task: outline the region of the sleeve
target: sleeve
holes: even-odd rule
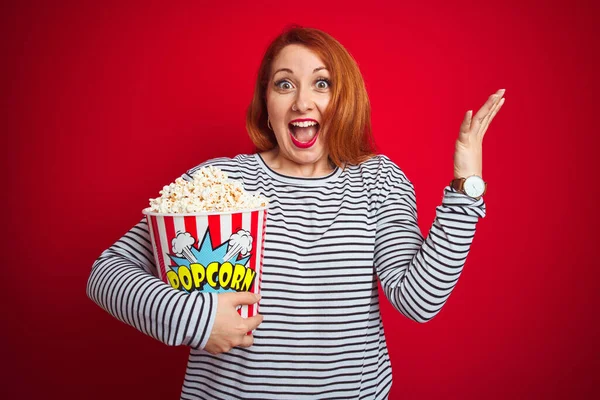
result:
[[[437,206],[434,222],[427,236],[424,240],[417,223],[416,199],[413,185],[406,177],[399,168],[394,165],[385,175],[380,205],[378,209],[374,261],[376,270],[386,296],[392,305],[405,316],[417,322],[424,323],[433,318],[442,308],[456,285],[466,260],[474,235],[477,221],[485,216],[485,205],[482,198],[476,200],[457,192],[449,186],[445,187],[441,206]]]
[[[87,285],[87,296],[117,319],[170,346],[186,345],[196,348],[204,348],[209,337],[215,320],[217,303],[217,294],[211,293],[193,292],[189,294],[175,290],[155,276],[156,270],[147,222],[144,218],[113,245],[102,253],[93,265]]]

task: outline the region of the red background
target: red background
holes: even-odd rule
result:
[[[266,46],[289,22],[320,28],[335,36],[354,55],[363,73],[373,107],[373,126],[379,150],[400,165],[416,187],[421,230],[426,233],[452,173],[453,147],[462,117],[469,108],[476,111],[490,94],[504,86],[507,100],[488,131],[484,144],[484,177],[489,183],[488,216],[481,222],[462,277],[441,314],[423,326],[409,321],[381,300],[394,377],[391,399],[426,399],[587,398],[599,395],[598,382],[598,263],[592,250],[597,243],[597,149],[599,3],[590,1],[437,2],[383,3],[369,1],[350,6],[348,2],[195,2],[184,3],[114,2],[2,2],[0,26],[2,37],[2,151],[4,230],[1,253],[4,276],[2,334],[2,398],[123,399],[178,399],[186,363],[187,348],[169,348],[110,317],[86,297],[85,288],[91,265],[97,256],[142,217],[140,211],[163,185],[205,159],[253,151],[245,130],[245,110],[251,98],[258,65]]]

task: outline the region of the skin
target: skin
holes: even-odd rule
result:
[[[227,352],[234,347],[250,347],[254,340],[253,335],[245,334],[257,328],[263,320],[263,316],[259,314],[245,319],[240,316],[237,311],[237,305],[248,305],[257,303],[260,299],[260,295],[255,294],[248,292],[228,292],[218,294],[217,305],[217,311],[212,329],[204,350],[212,354],[217,354]]]
[[[270,151],[260,153],[269,167],[284,175],[302,177],[314,177],[323,176],[331,173],[333,169],[328,160],[328,155],[324,141],[326,133],[322,126],[323,116],[331,97],[331,89],[328,83],[322,78],[329,79],[331,74],[325,69],[325,65],[317,55],[304,46],[293,44],[283,48],[273,62],[266,97],[267,108],[271,126],[277,140],[278,146]],[[300,118],[312,118],[320,124],[320,131],[315,144],[306,150],[294,145],[291,139],[288,124],[293,120]]]
[[[482,176],[482,145],[485,134],[491,122],[501,108],[505,101],[504,95],[506,89],[500,89],[496,93],[491,95],[481,108],[480,108],[473,119],[472,114],[472,110],[467,111],[459,130],[459,136],[455,144],[454,163],[454,178],[465,178],[474,175]]]
[[[298,148],[292,143],[288,129],[288,123],[295,118],[311,118],[321,123],[323,114],[331,97],[330,89],[318,81],[320,77],[330,78],[327,70],[314,71],[324,65],[318,56],[304,46],[296,45],[287,45],[273,62],[272,74],[267,92],[267,106],[272,127],[278,142],[278,147],[261,154],[268,166],[284,175],[302,177],[317,177],[329,174],[333,169],[329,164],[323,138],[327,131],[320,132],[316,143],[309,149]],[[205,347],[206,351],[213,354],[227,352],[236,346],[247,347],[253,345],[253,336],[245,333],[255,329],[263,322],[263,316],[259,314],[245,320],[235,310],[238,305],[253,304],[259,302],[260,296],[247,292],[233,292],[218,294],[217,311],[212,331]],[[454,177],[459,178],[474,175],[482,176],[482,145],[485,134],[491,122],[504,103],[504,89],[500,89],[488,99],[473,117],[472,110],[468,110],[461,125],[455,147],[454,160]],[[281,69],[287,69],[291,71],[276,72]]]

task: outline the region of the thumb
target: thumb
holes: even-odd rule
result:
[[[468,133],[470,129],[472,120],[472,110],[470,110],[466,112],[466,113],[462,123],[460,127],[460,133],[463,134]]]
[[[263,322],[264,318],[262,315],[258,314],[256,315],[251,317],[247,317],[245,321],[250,331],[254,330]]]

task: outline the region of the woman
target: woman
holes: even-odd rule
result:
[[[185,293],[176,291],[153,276],[155,271],[147,226],[144,220],[100,256],[93,267],[88,286],[89,297],[119,319],[169,345],[188,345],[191,349],[181,399],[283,399],[344,398],[355,399],[387,399],[393,379],[379,309],[377,277],[389,301],[406,317],[421,323],[435,317],[456,285],[472,241],[478,219],[485,216],[481,150],[484,133],[503,103],[503,89],[492,95],[474,117],[466,113],[455,147],[453,185],[447,187],[428,236],[424,241],[417,224],[416,202],[412,184],[398,166],[383,155],[375,155],[371,135],[369,102],[359,69],[349,53],[334,38],[316,29],[294,28],[283,33],[270,45],[260,67],[254,97],[247,115],[247,129],[258,150],[257,154],[210,160],[183,174],[186,179],[201,166],[216,165],[243,184],[246,190],[263,194],[270,202],[263,266],[261,314],[244,320],[237,314],[235,306],[259,301],[252,293]],[[254,336],[244,334],[256,328]]]

